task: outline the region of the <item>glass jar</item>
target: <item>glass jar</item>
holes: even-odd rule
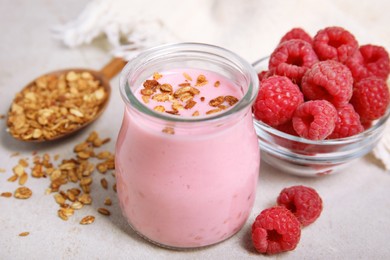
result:
[[[260,157],[258,144],[252,120],[251,106],[258,92],[258,79],[256,73],[249,63],[230,51],[211,45],[192,43],[183,43],[157,47],[144,52],[130,61],[122,71],[120,79],[120,91],[125,104],[123,121],[116,144],[116,168],[117,190],[122,212],[133,229],[144,238],[161,246],[173,248],[190,248],[206,246],[225,240],[238,232],[248,218],[254,202],[259,171]],[[183,117],[160,113],[148,108],[135,96],[135,92],[147,78],[157,72],[183,68],[207,70],[223,75],[239,87],[243,97],[235,106],[228,110],[204,117]],[[174,134],[167,133],[164,129],[173,129]]]

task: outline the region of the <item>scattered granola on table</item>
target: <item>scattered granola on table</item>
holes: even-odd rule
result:
[[[18,199],[27,199],[31,197],[32,195],[32,191],[27,187],[20,187],[16,189],[14,193],[14,197]]]
[[[2,197],[4,197],[8,198],[12,197],[12,193],[10,192],[2,192],[0,195]]]
[[[28,175],[37,179],[45,179],[50,181],[49,186],[46,190],[45,194],[53,194],[54,201],[59,205],[57,212],[58,217],[65,221],[74,215],[76,210],[80,210],[86,206],[92,204],[91,189],[93,182],[92,174],[96,171],[103,175],[110,171],[115,178],[114,169],[115,169],[114,158],[114,154],[107,150],[99,151],[95,151],[111,140],[108,138],[101,139],[94,130],[84,141],[74,146],[73,151],[74,155],[63,159],[59,162],[55,163],[59,158],[58,154],[51,156],[47,153],[38,156],[34,151],[32,158],[27,158],[19,159],[18,163],[12,168],[12,174],[8,181],[16,182],[19,186],[14,193],[8,192],[0,192],[0,197],[9,198],[13,196],[18,199],[29,199],[33,194],[32,190],[24,186],[28,179]],[[79,223],[82,225],[92,224],[95,220],[95,216],[85,216]],[[108,190],[108,181],[104,176],[100,181],[101,190]],[[99,204],[108,206],[112,205],[111,199],[107,196]],[[108,216],[112,213],[105,208],[99,208],[98,212],[103,215]],[[113,188],[115,192],[115,183]]]
[[[29,235],[31,233],[29,232],[23,232],[19,234],[19,236],[24,237]]]
[[[108,216],[111,214],[109,210],[105,208],[99,208],[98,211],[100,214]]]
[[[85,217],[80,221],[81,226],[82,225],[87,225],[91,224],[95,221],[95,217],[90,215],[89,215]]]
[[[20,92],[16,94],[15,98],[8,113],[8,130],[12,136],[18,139],[26,141],[34,141],[51,140],[70,132],[93,120],[108,97],[108,93],[98,80],[94,78],[92,74],[88,72],[76,72],[72,71],[57,76],[53,75],[46,75],[39,78]]]

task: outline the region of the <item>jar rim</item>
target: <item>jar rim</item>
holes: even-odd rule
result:
[[[259,82],[256,71],[254,69],[251,64],[241,57],[233,52],[224,48],[214,45],[202,43],[188,42],[183,43],[165,44],[150,48],[142,52],[130,60],[121,72],[119,81],[120,93],[126,105],[130,104],[137,109],[137,111],[149,116],[171,122],[196,122],[215,121],[236,113],[245,109],[253,103],[257,95],[259,86]],[[230,109],[214,115],[191,117],[185,117],[157,112],[143,104],[134,94],[129,85],[128,79],[130,74],[141,68],[144,64],[152,59],[176,53],[183,52],[183,56],[187,52],[195,54],[207,54],[215,57],[222,58],[233,63],[244,72],[249,84],[248,88],[241,99]]]

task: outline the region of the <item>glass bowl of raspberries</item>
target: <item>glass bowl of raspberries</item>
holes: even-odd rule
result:
[[[389,104],[390,96],[387,81],[390,71],[389,54],[383,47],[371,44],[359,45],[353,34],[343,28],[334,26],[321,29],[313,38],[301,28],[294,28],[283,36],[278,45],[270,56],[259,60],[252,65],[258,73],[260,84],[258,96],[253,106],[254,123],[262,155],[263,161],[285,172],[302,176],[321,176],[338,172],[354,160],[367,154],[374,148],[381,138],[390,114]]]

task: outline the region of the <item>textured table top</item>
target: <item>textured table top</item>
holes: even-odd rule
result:
[[[319,219],[312,225],[303,229],[300,243],[294,251],[276,256],[281,259],[390,259],[390,219],[390,175],[372,156],[366,155],[339,174],[317,178],[303,178],[284,174],[262,162],[255,205],[245,226],[232,238],[224,242],[204,249],[185,251],[171,251],[154,246],[140,238],[133,232],[122,217],[114,191],[101,189],[99,182],[100,176],[97,172],[92,187],[93,204],[78,211],[66,222],[57,217],[58,206],[51,195],[45,195],[50,180],[29,178],[26,184],[33,192],[33,196],[27,200],[0,197],[0,259],[257,259],[263,257],[255,252],[251,245],[249,233],[251,224],[260,211],[272,205],[282,188],[298,184],[314,187],[323,198],[324,209]],[[293,26],[301,26],[312,34],[325,26],[338,25],[348,28],[361,43],[374,43],[390,49],[390,32],[389,1],[329,1],[320,3],[316,1],[245,1],[245,7],[235,7],[238,2],[215,0],[216,7],[224,1],[225,9],[217,9],[222,20],[224,11],[227,17],[236,17],[235,22],[228,19],[219,36],[210,37],[200,32],[208,28],[192,28],[196,33],[193,38],[184,36],[183,41],[201,41],[223,46],[236,52],[251,62],[269,54],[282,35]],[[53,0],[19,1],[1,0],[0,5],[0,30],[2,37],[0,44],[0,114],[6,114],[13,97],[27,83],[42,73],[63,68],[78,67],[98,69],[111,59],[104,39],[99,39],[88,45],[70,49],[53,39],[50,34],[51,26],[63,23],[75,18],[88,1],[74,0],[65,1]],[[14,192],[19,183],[6,181],[20,158],[29,158],[30,163],[35,150],[41,155],[47,153],[64,158],[70,157],[74,146],[86,138],[91,131],[96,130],[103,137],[110,137],[112,141],[105,145],[104,150],[114,151],[115,140],[122,120],[123,107],[118,88],[118,76],[111,81],[113,89],[110,104],[100,119],[81,133],[61,141],[49,144],[26,144],[12,139],[6,131],[6,120],[0,120],[0,168],[6,170],[0,172],[0,192]],[[97,210],[106,196],[112,197],[113,205],[108,207],[112,213],[109,217],[98,214]],[[97,218],[92,225],[85,226],[79,225],[80,218],[92,214]],[[107,174],[109,185],[114,185],[114,176]],[[23,232],[30,232],[27,237],[18,236]],[[237,18],[235,11],[240,15],[249,14]]]

